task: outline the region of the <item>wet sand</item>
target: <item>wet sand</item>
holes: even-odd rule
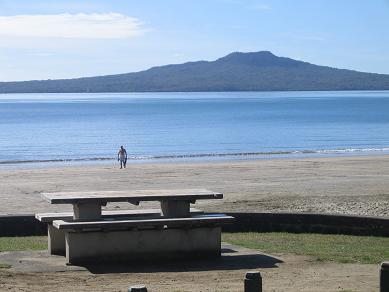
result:
[[[389,155],[376,156],[331,157],[311,158],[258,160],[243,161],[163,163],[155,164],[129,164],[127,169],[119,170],[117,164],[108,165],[8,170],[0,170],[0,195],[1,199],[0,214],[29,214],[45,211],[71,210],[69,205],[50,205],[41,198],[40,192],[71,191],[151,189],[200,188],[205,188],[224,193],[224,200],[200,201],[195,205],[207,211],[239,211],[243,212],[280,211],[315,212],[351,214],[378,216],[389,216]],[[109,204],[106,208],[135,208],[132,204]],[[143,203],[139,208],[155,206],[151,203]]]

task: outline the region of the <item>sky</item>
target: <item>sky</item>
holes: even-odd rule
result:
[[[320,65],[370,72],[389,74],[389,0],[199,0],[98,0],[92,1],[54,0],[0,0],[0,81],[71,78],[133,72],[156,66],[202,60],[212,61],[232,52],[251,52],[267,50],[279,56],[284,56]]]

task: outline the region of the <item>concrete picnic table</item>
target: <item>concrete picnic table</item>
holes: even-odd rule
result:
[[[51,204],[72,204],[74,213],[51,213],[35,214],[38,220],[47,222],[48,228],[49,252],[53,254],[65,254],[68,263],[73,263],[89,261],[114,261],[165,258],[209,257],[220,256],[221,252],[221,225],[231,223],[234,218],[223,214],[206,214],[198,210],[191,210],[189,206],[198,200],[211,199],[222,199],[224,194],[203,189],[177,189],[173,190],[145,190],[111,191],[67,192],[42,193],[42,197]],[[111,210],[102,212],[102,207],[109,202],[127,202],[137,205],[143,201],[158,201],[161,205],[161,210],[136,210],[142,212],[136,214],[131,210],[124,210],[119,214],[113,214]]]
[[[104,206],[109,202],[128,202],[138,206],[141,201],[159,201],[161,205],[161,215],[167,217],[186,217],[190,216],[190,203],[194,204],[197,200],[212,199],[223,199],[223,193],[214,192],[204,189],[182,189],[178,190],[142,190],[120,191],[109,191],[69,192],[42,193],[42,197],[51,204],[72,204],[74,213],[73,220],[89,220],[100,219],[102,215],[102,206]]]

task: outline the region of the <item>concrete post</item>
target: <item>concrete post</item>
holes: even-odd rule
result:
[[[147,290],[146,286],[142,285],[135,285],[137,286],[133,286],[129,287],[128,292],[147,292]]]
[[[190,202],[188,201],[162,201],[160,202],[161,206],[162,216],[169,217],[190,217]]]
[[[380,275],[380,292],[389,292],[389,262],[384,262],[381,264]]]
[[[65,249],[66,251],[65,244],[65,232],[62,230],[58,230],[57,228],[53,227],[52,223],[48,223],[48,248],[49,254],[54,255],[65,255]]]
[[[78,204],[73,204],[74,218],[76,220],[93,220],[100,219],[101,217],[101,204],[99,203],[76,203]]]
[[[260,272],[254,271],[252,272],[247,272],[244,281],[244,292],[262,292],[262,280]]]

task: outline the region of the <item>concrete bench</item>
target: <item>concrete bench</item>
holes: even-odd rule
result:
[[[62,220],[69,221],[73,220],[73,212],[62,212],[58,213],[41,213],[35,214],[35,218],[43,223],[47,223],[48,235],[48,250],[50,254],[55,255],[65,255],[65,232],[54,227],[53,229],[52,222],[56,220]],[[151,217],[155,218],[161,216],[161,209],[135,209],[131,210],[102,210],[102,219],[115,218],[115,219],[126,218]],[[201,214],[204,212],[195,208],[190,208],[190,213],[194,215],[195,214]]]
[[[135,209],[131,210],[102,210],[102,218],[110,218],[131,217],[140,217],[149,216],[153,217],[161,215],[161,209]],[[64,221],[72,220],[73,216],[73,212],[55,212],[51,213],[41,213],[35,214],[35,218],[44,223],[51,223],[55,220],[66,220]],[[190,208],[190,214],[200,214],[205,212],[196,208]]]
[[[53,228],[65,231],[66,256],[68,263],[99,261],[133,260],[140,259],[176,258],[220,256],[221,250],[221,225],[233,222],[234,218],[223,214],[203,214],[180,218],[136,218],[124,220],[103,220],[86,222],[57,220],[53,221]]]
[[[205,214],[203,215],[196,215],[191,217],[177,218],[165,218],[163,217],[159,218],[145,219],[144,217],[139,219],[117,220],[108,220],[90,221],[71,221],[57,220],[53,221],[53,226],[60,230],[66,230],[76,232],[82,231],[109,230],[134,229],[145,229],[162,227],[166,228],[189,227],[206,226],[212,225],[216,226],[222,224],[231,223],[234,219],[233,217],[222,214]]]

